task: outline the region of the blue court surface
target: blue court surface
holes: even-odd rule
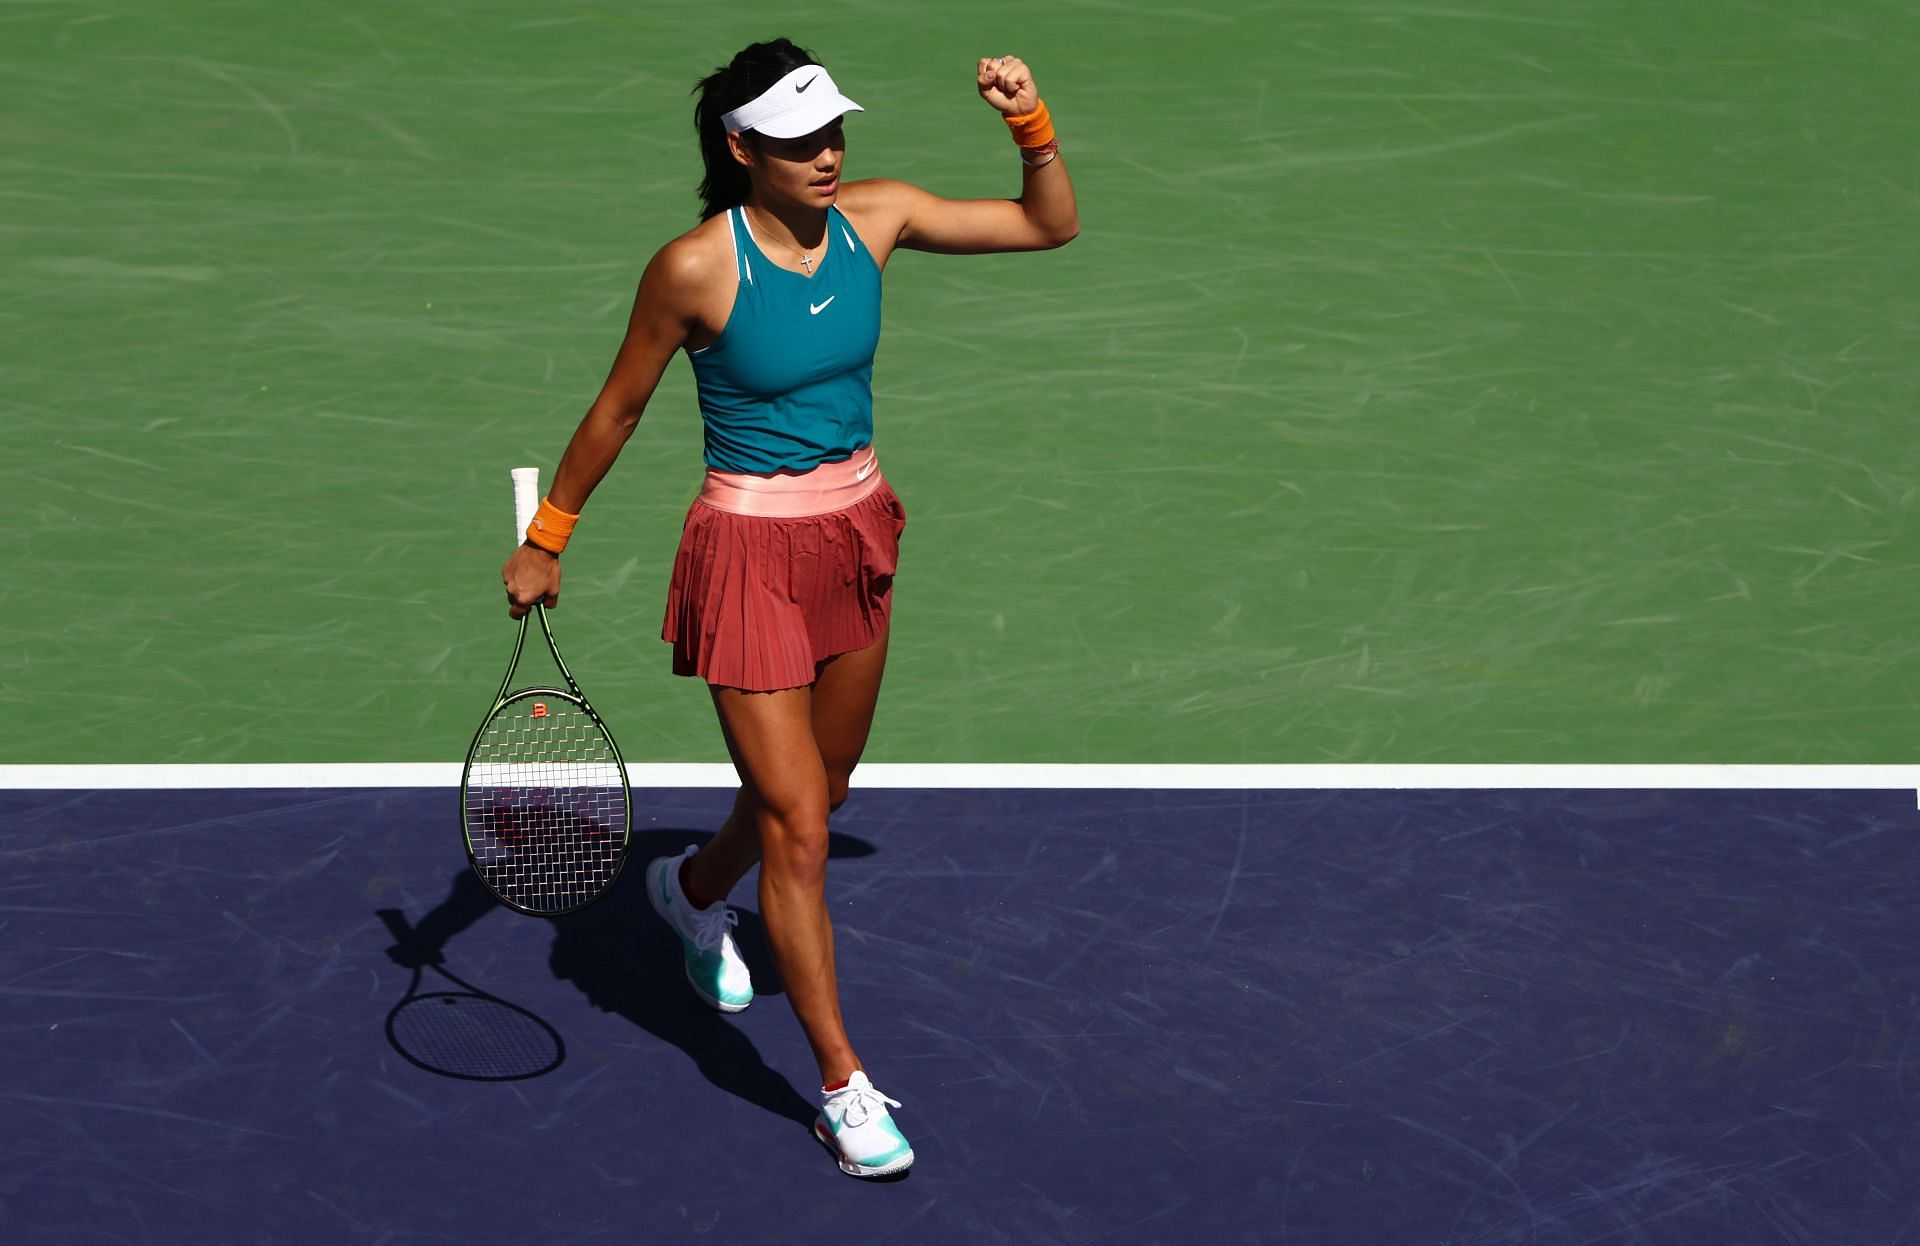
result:
[[[736,1019],[706,1011],[684,987],[675,950],[640,894],[638,862],[708,834],[730,798],[713,789],[642,790],[636,862],[599,906],[549,922],[494,906],[464,869],[448,790],[0,792],[6,872],[0,970],[7,1008],[0,1241],[73,1243],[1453,1243],[1899,1243],[1920,1241],[1920,853],[1911,791],[861,791],[838,818],[829,883],[850,1032],[920,1157],[905,1180],[870,1185],[842,1176],[809,1135],[815,1072],[766,956],[748,885],[740,931],[763,997]]]

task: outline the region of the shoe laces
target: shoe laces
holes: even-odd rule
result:
[[[702,949],[716,952],[721,950],[731,928],[738,924],[738,914],[722,902],[704,910],[695,910],[689,906],[685,911],[689,916],[695,944]]]
[[[887,1107],[900,1108],[902,1104],[867,1085],[849,1087],[832,1095],[833,1101],[841,1110],[841,1122],[846,1126],[856,1128],[867,1123],[875,1114],[884,1114]]]

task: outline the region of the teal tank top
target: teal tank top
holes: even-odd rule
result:
[[[690,353],[704,425],[705,462],[709,468],[730,472],[767,474],[782,470],[805,471],[825,462],[842,461],[872,441],[871,375],[881,327],[881,272],[843,214],[829,207],[827,249],[811,277],[771,264],[757,245],[741,207],[728,211],[739,281],[734,304],[720,336],[708,346]]]

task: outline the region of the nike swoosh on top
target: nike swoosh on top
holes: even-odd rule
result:
[[[810,303],[809,306],[811,314],[817,315],[833,302],[837,295],[829,297],[826,301],[816,305]]]
[[[818,79],[817,74],[814,78],[810,78],[805,84],[796,86],[796,94],[805,92]]]

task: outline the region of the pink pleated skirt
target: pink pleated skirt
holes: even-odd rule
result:
[[[672,645],[675,674],[701,677],[712,685],[771,692],[811,684],[828,658],[868,647],[879,639],[889,622],[904,510],[880,472],[870,445],[845,462],[824,464],[804,473],[783,472],[768,476],[708,471],[701,493],[689,508],[672,573],[661,638]]]

